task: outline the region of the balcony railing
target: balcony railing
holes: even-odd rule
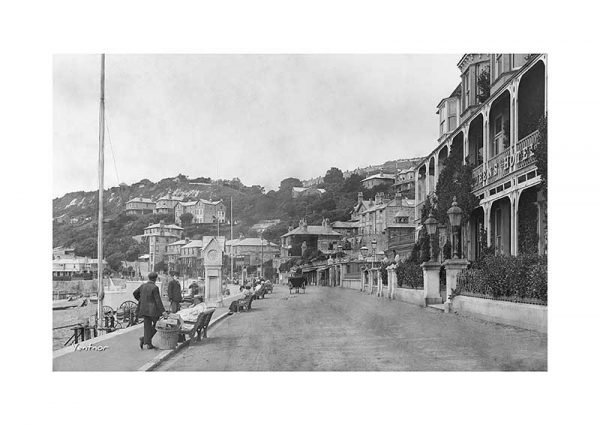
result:
[[[539,131],[537,130],[522,139],[516,144],[517,164],[517,169],[523,168],[535,162],[533,151],[533,147],[539,142]]]
[[[539,138],[539,131],[537,130],[522,139],[516,145],[511,146],[492,158],[485,164],[480,165],[473,170],[473,176],[474,180],[473,189],[476,190],[481,188],[498,180],[514,171],[518,170],[534,163],[533,148],[538,142]]]

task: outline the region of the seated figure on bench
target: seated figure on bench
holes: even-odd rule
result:
[[[244,298],[246,298],[254,295],[254,291],[251,286],[247,285],[241,292]],[[238,308],[239,300],[234,300],[230,305],[229,310],[230,310],[228,314],[233,314],[233,313],[238,311]]]
[[[183,309],[178,311],[177,314],[181,317],[184,322],[196,322],[200,314],[206,311],[207,307],[202,296],[195,295],[193,301],[193,305],[188,308]]]

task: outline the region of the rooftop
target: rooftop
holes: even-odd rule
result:
[[[294,229],[288,232],[281,237],[296,235],[321,235],[338,236],[342,236],[341,234],[335,231],[330,227],[322,226],[308,225],[305,229],[301,226]]]
[[[259,238],[244,238],[242,239],[234,239],[225,242],[226,246],[259,246],[263,245],[264,246],[277,247],[279,246],[266,240]]]
[[[156,203],[149,198],[145,198],[137,197],[132,199],[131,199],[125,203],[137,202],[150,203]]]
[[[181,247],[184,248],[193,248],[197,247],[202,248],[203,246],[202,240],[191,240],[185,245]]]
[[[362,182],[363,182],[376,179],[386,179],[395,180],[395,176],[393,174],[381,173],[377,173],[379,174],[372,175],[362,180]]]
[[[347,221],[343,222],[341,221],[337,221],[332,223],[332,228],[355,228],[359,227],[359,225],[358,221]]]

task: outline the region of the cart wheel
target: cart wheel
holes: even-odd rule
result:
[[[125,301],[120,305],[119,310],[123,310],[123,322],[128,322],[128,327],[137,322],[136,312],[137,310],[137,303],[133,301]]]

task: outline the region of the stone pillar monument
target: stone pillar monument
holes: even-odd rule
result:
[[[223,245],[214,237],[209,238],[205,238],[206,243],[203,242],[203,249],[202,253],[204,258],[205,274],[205,301],[207,304],[222,306],[222,274],[223,252]]]

